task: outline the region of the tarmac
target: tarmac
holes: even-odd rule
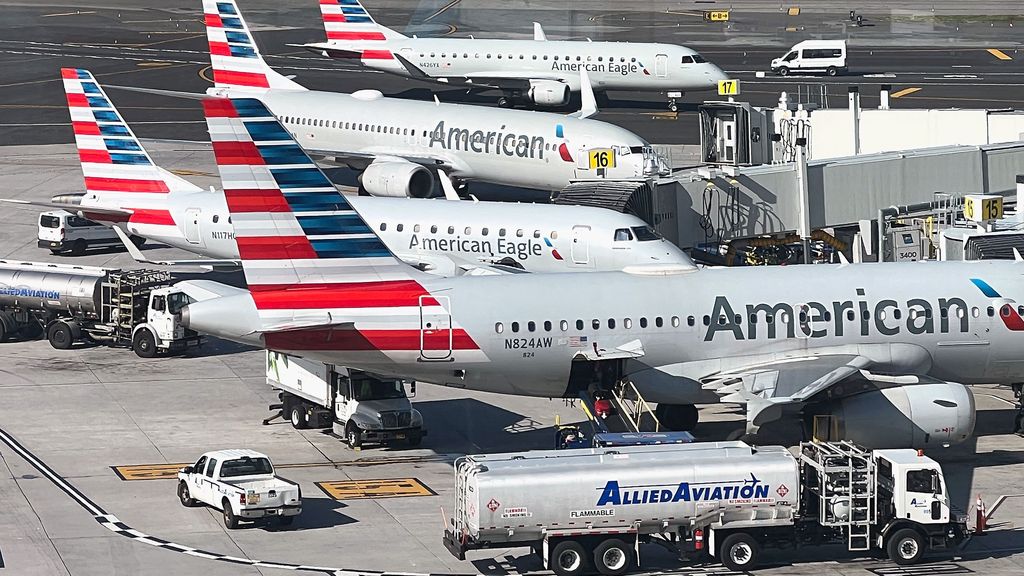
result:
[[[128,350],[93,346],[57,351],[46,342],[0,342],[0,575],[107,575],[339,573],[348,576],[386,572],[507,575],[539,572],[540,562],[524,548],[481,550],[459,563],[441,544],[444,514],[453,507],[453,460],[463,454],[551,447],[556,416],[563,423],[583,420],[581,410],[560,400],[522,398],[419,385],[414,404],[424,415],[429,434],[419,449],[369,447],[357,452],[321,430],[296,430],[281,420],[262,425],[277,394],[264,382],[264,352],[213,339],[184,356],[142,360]],[[378,20],[405,33],[528,37],[533,20],[543,21],[549,37],[662,41],[689,44],[742,80],[742,99],[773,106],[782,90],[805,100],[835,106],[845,106],[847,85],[860,85],[865,106],[871,106],[880,84],[892,84],[895,92],[918,87],[893,100],[893,107],[1023,107],[1019,1],[906,1],[899,4],[866,0],[852,7],[865,17],[863,26],[852,26],[846,4],[816,0],[799,2],[800,13],[790,16],[790,4],[772,1],[690,2],[582,0],[503,2],[492,0],[366,0]],[[78,4],[0,1],[0,156],[0,197],[35,201],[82,190],[82,180],[57,69],[76,65],[93,70],[101,82],[198,92],[206,89],[207,54],[198,1],[92,0]],[[943,464],[954,505],[971,516],[979,494],[990,508],[1000,495],[1013,495],[996,512],[985,535],[972,538],[959,553],[906,569],[875,558],[855,558],[834,547],[770,553],[759,575],[918,576],[974,573],[1003,576],[1024,574],[1024,439],[1011,433],[1013,410],[1009,389],[977,386],[978,435],[966,444],[928,452]],[[245,447],[268,453],[283,475],[303,487],[304,512],[289,529],[250,524],[228,532],[216,510],[180,506],[172,471],[211,449]],[[430,98],[432,85],[342,67],[286,45],[323,39],[315,2],[242,1],[244,11],[271,64],[313,88],[343,90],[374,88],[399,97]],[[193,102],[109,91],[139,136],[166,140],[145,143],[157,163],[204,187],[218,184],[200,110]],[[708,94],[688,94],[679,114],[670,114],[659,94],[614,93],[601,100],[602,119],[621,124],[657,144],[692,144],[697,141],[696,107]],[[846,37],[851,47],[852,75],[838,79],[757,77],[770,61],[800,39]],[[91,251],[81,257],[58,257],[36,247],[36,209],[0,204],[0,259],[61,262],[110,267],[136,267],[122,250]],[[726,405],[703,406],[696,435],[700,441],[735,437],[743,429],[743,416]],[[662,549],[646,546],[642,573],[729,576],[722,565],[683,566]],[[441,100],[493,104],[494,96],[442,91]],[[703,9],[731,8],[729,23],[704,22]],[[172,259],[186,257],[170,248],[146,245],[148,257]],[[331,173],[342,184],[350,175]]]
[[[413,403],[424,415],[429,434],[419,449],[369,447],[357,452],[321,430],[296,430],[281,420],[262,425],[277,394],[264,382],[264,352],[210,338],[202,347],[183,356],[143,360],[127,350],[94,346],[55,351],[46,341],[0,343],[0,508],[0,572],[20,575],[107,575],[336,573],[348,576],[397,572],[506,575],[540,572],[540,562],[525,548],[475,551],[466,562],[457,561],[441,545],[444,514],[453,507],[453,460],[463,454],[546,448],[553,446],[555,417],[564,423],[583,420],[581,411],[561,400],[531,399],[420,385]],[[209,450],[242,446],[268,453],[283,475],[303,487],[304,511],[291,528],[251,525],[226,531],[217,510],[184,508],[176,501],[174,471]],[[875,558],[854,558],[835,547],[769,552],[759,574],[861,576],[968,574],[1011,576],[1024,572],[1024,498],[1010,498],[997,510],[986,535],[973,538],[960,553],[906,569]],[[967,514],[979,494],[990,507],[1001,494],[1019,494],[1024,470],[1024,439],[1010,433],[1013,413],[1010,390],[975,386],[978,409],[977,437],[966,444],[928,452],[943,464],[953,503]],[[0,175],[5,197],[39,200],[82,187],[76,156],[69,145],[0,147]],[[5,206],[0,212],[0,255],[7,260],[55,261],[112,267],[134,267],[121,250],[90,252],[80,257],[56,257],[35,246],[35,209]],[[147,143],[156,163],[175,168],[200,185],[215,184],[208,151],[192,143]],[[726,405],[705,406],[695,434],[700,441],[737,437],[744,417]],[[644,546],[642,573],[729,576],[721,565],[683,566],[661,548]],[[175,258],[173,249],[146,246],[153,258]]]

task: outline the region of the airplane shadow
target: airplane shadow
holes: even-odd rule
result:
[[[482,453],[550,449],[554,446],[554,429],[524,415],[474,399],[465,398],[433,401],[414,401],[414,405],[421,413],[428,427],[429,434],[424,440],[425,446],[438,453]]]

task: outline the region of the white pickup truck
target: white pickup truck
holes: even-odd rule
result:
[[[240,520],[255,520],[263,518],[277,517],[282,525],[289,525],[301,511],[301,489],[297,484],[274,475],[274,468],[266,455],[250,450],[233,449],[209,452],[201,456],[195,464],[179,470],[178,496],[183,506],[190,507],[205,504],[222,510],[225,526],[230,529],[236,529]]]

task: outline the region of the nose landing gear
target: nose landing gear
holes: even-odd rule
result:
[[[681,99],[683,96],[683,92],[680,91],[676,92],[668,92],[665,94],[669,97],[668,109],[672,112],[677,112],[678,108],[677,99]]]

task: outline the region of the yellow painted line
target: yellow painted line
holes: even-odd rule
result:
[[[898,98],[912,94],[917,92],[922,89],[918,87],[911,87],[907,88],[891,93],[890,96],[892,98]]]
[[[797,7],[790,7],[788,10],[788,15],[791,16],[799,16],[801,8]]]
[[[136,65],[142,67],[162,67],[169,66],[173,63],[165,62],[141,62]]]
[[[1012,57],[1006,54],[1002,51],[998,49],[988,49],[987,51],[995,57],[1000,60],[1012,60]]]
[[[175,169],[170,171],[177,176],[202,176],[213,177],[214,175],[207,172],[188,169]]]
[[[787,32],[796,32],[798,28],[791,26],[790,27],[786,27],[785,30]]]
[[[436,495],[434,491],[415,478],[397,478],[393,479],[362,480],[327,482],[317,482],[316,485],[328,496],[337,500],[368,499],[374,499],[404,497],[431,496]]]
[[[182,468],[189,465],[189,463],[169,464],[132,465],[122,466],[111,466],[114,471],[122,480],[129,481],[141,480],[170,479],[176,478],[178,471]]]
[[[443,13],[458,4],[462,0],[453,0],[432,14],[426,17],[423,21],[425,22],[429,21]]]
[[[95,14],[95,11],[84,11],[86,12],[78,11],[73,12],[59,13],[46,14],[41,16],[42,18],[67,16],[85,14]]]

